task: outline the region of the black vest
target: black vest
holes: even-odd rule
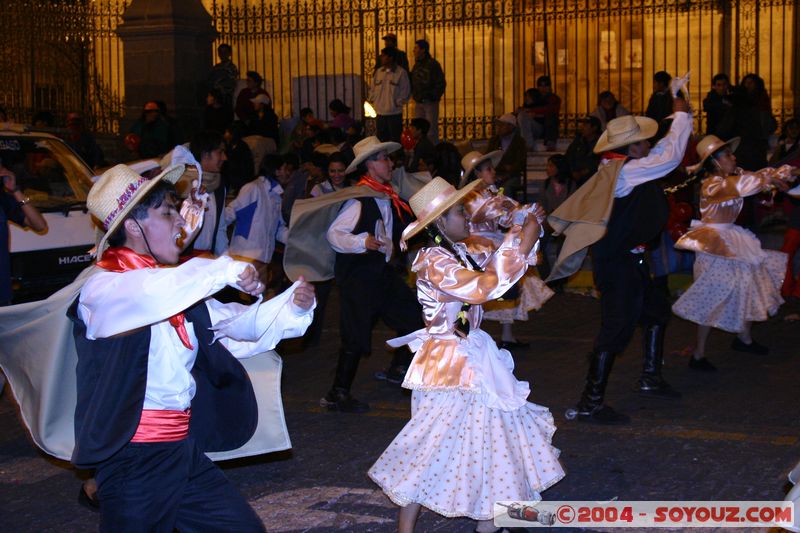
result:
[[[380,279],[384,270],[387,266],[385,254],[381,251],[366,250],[366,253],[357,254],[337,253],[334,266],[334,273],[337,284],[345,283],[349,280],[359,279],[366,281],[374,281]],[[380,210],[376,199],[372,197],[361,197],[355,199],[361,203],[360,217],[353,230],[352,234],[368,233],[374,236],[377,222],[382,219]],[[390,203],[390,208],[392,215],[392,240],[396,253],[402,232],[408,223],[405,219],[398,216],[396,209]],[[409,214],[406,218],[410,218]]]
[[[75,445],[71,462],[80,468],[90,468],[111,457],[128,443],[137,429],[143,407],[146,386],[148,358],[151,336],[149,327],[140,328],[131,333],[92,341],[86,338],[86,325],[77,316],[77,298],[66,314],[72,320],[78,358],[77,373],[77,403],[75,413]],[[211,319],[202,300],[185,311],[186,320],[192,322],[198,342],[198,352],[192,374],[196,384],[196,392],[191,405],[190,433],[204,452],[231,450],[244,445],[254,434],[258,420],[258,409],[250,380],[243,366],[218,341],[212,344]]]
[[[622,198],[615,198],[605,236],[591,247],[593,257],[602,258],[626,252],[637,246],[648,243],[659,236],[667,221],[669,214],[669,207],[664,193],[660,185],[654,181],[649,181],[634,187],[630,194]]]

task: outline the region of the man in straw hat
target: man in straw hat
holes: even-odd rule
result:
[[[335,277],[340,292],[341,310],[340,336],[342,342],[332,389],[319,401],[325,408],[346,412],[366,412],[369,408],[367,404],[354,398],[350,393],[361,356],[371,353],[371,332],[376,319],[380,318],[401,336],[422,327],[421,310],[416,299],[391,262],[402,230],[414,218],[411,210],[392,187],[392,163],[388,154],[400,149],[401,145],[394,142],[381,142],[375,137],[369,137],[354,145],[355,158],[346,170],[349,175],[363,165],[365,172],[357,184],[379,194],[378,196],[353,198],[345,202],[340,212],[327,231],[327,240],[336,252],[334,269]],[[410,351],[404,348],[396,351],[389,369],[375,377],[396,383],[401,383],[411,357]]]
[[[101,530],[180,530],[205,529],[263,531],[261,520],[205,453],[235,449],[249,442],[260,423],[258,400],[246,370],[238,360],[270,351],[282,338],[300,336],[311,322],[314,301],[313,288],[300,281],[285,293],[249,308],[236,304],[223,304],[210,297],[226,285],[259,297],[264,288],[252,266],[224,256],[215,259],[193,258],[179,265],[185,221],[176,208],[172,184],[183,174],[183,166],[171,167],[153,179],[145,179],[121,164],[105,172],[89,193],[86,205],[104,231],[97,247],[99,271],[89,277],[69,311],[77,353],[77,404],[74,418],[75,444],[71,460],[79,468],[95,468],[101,516]]]
[[[603,155],[599,171],[547,218],[556,235],[563,233],[566,239],[548,281],[569,276],[579,269],[591,245],[595,283],[601,294],[601,327],[592,352],[585,388],[575,411],[568,411],[567,417],[577,416],[578,420],[606,424],[628,423],[629,418],[602,403],[615,355],[625,350],[639,321],[644,327],[644,367],[636,388],[644,396],[670,398],[680,396],[661,377],[664,330],[670,316],[669,304],[664,294],[653,288],[644,254],[644,244],[659,235],[668,217],[668,206],[662,190],[654,181],[670,172],[681,162],[692,128],[692,118],[686,100],[675,97],[672,126],[666,136],[651,149],[648,140],[656,134],[659,125],[653,120],[645,117],[624,116],[610,121],[593,151]]]

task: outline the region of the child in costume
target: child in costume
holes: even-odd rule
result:
[[[392,347],[407,345],[415,354],[402,386],[412,389],[412,418],[371,468],[368,474],[396,504],[400,505],[399,532],[411,532],[422,506],[448,517],[466,516],[479,521],[477,531],[493,531],[493,503],[500,500],[539,501],[541,492],[565,476],[558,459],[559,451],[550,445],[555,429],[549,409],[528,402],[529,383],[517,381],[512,372],[514,365],[510,352],[499,348],[487,333],[480,329],[484,303],[502,296],[524,275],[541,231],[536,217],[523,212],[516,216],[501,245],[478,266],[460,242],[470,235],[461,201],[481,183],[477,180],[458,191],[441,178],[435,178],[409,200],[417,219],[403,232],[402,244],[427,227],[436,244],[419,251],[411,268],[417,275],[417,295],[422,305],[426,328],[388,342]]]
[[[503,242],[505,236],[504,229],[510,227],[512,218],[517,211],[532,211],[535,205],[522,205],[505,195],[495,187],[496,177],[495,167],[504,153],[500,150],[485,154],[475,151],[469,153],[461,160],[464,171],[461,185],[477,180],[484,183],[465,197],[464,208],[469,221],[470,237],[465,243],[473,254],[482,254],[497,247]],[[501,322],[502,330],[500,347],[511,350],[528,348],[530,343],[518,341],[513,334],[512,327],[514,321],[527,321],[529,311],[539,309],[555,293],[530,269],[516,286],[500,300],[488,303],[484,309],[484,319]],[[545,216],[542,211],[540,223]]]
[[[775,188],[786,191],[788,183],[798,171],[789,165],[752,172],[736,167],[736,159],[733,153],[739,143],[738,137],[725,142],[710,134],[697,143],[697,152],[701,159],[697,168],[704,168],[709,176],[702,183],[700,208],[701,220],[692,222],[691,229],[675,243],[677,248],[697,252],[694,267],[694,282],[672,307],[673,312],[683,318],[698,324],[698,336],[694,354],[689,363],[690,368],[702,371],[713,371],[717,369],[705,358],[705,346],[711,327],[738,334],[732,344],[733,350],[766,355],[768,348],[752,340],[750,330],[752,321],[763,321],[775,313],[783,302],[780,291],[786,269],[786,253],[770,250],[763,250],[757,236],[734,223],[743,206],[744,198]]]

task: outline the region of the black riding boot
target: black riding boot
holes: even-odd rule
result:
[[[369,405],[359,401],[350,395],[350,389],[356,374],[360,358],[360,354],[342,349],[339,355],[333,386],[326,396],[320,400],[320,405],[332,411],[336,411],[358,413],[363,413],[369,411]]]
[[[661,374],[661,369],[663,365],[663,349],[665,326],[659,325],[650,325],[643,330],[643,372],[637,384],[638,391],[644,396],[669,399],[680,398],[681,394],[670,386],[663,378]]]
[[[629,417],[615,411],[611,408],[603,404],[604,395],[610,373],[614,363],[615,353],[596,350],[591,353],[590,365],[586,381],[586,385],[576,410],[577,420],[602,424],[624,424],[629,422]]]
[[[410,365],[413,355],[406,345],[395,349],[391,363],[386,370],[378,371],[374,374],[375,379],[389,382],[395,384],[402,384],[406,373]]]

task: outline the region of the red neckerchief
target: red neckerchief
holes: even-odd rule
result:
[[[106,250],[103,254],[101,260],[97,261],[97,266],[111,272],[123,272],[143,268],[158,268],[159,266],[154,259],[150,256],[140,254],[126,247],[113,247]],[[185,318],[184,313],[178,313],[168,319],[169,323],[173,326],[181,341],[185,347],[191,350],[193,349],[188,333],[185,327]]]
[[[607,151],[602,154],[601,158],[610,160],[617,159],[617,160],[621,159],[625,159],[629,156],[612,151]]]
[[[402,219],[401,209],[405,211],[413,217],[413,212],[407,203],[404,202],[398,195],[391,185],[381,183],[368,175],[364,175],[356,185],[361,185],[366,186],[378,192],[384,193],[386,195],[390,198],[396,210],[398,215]]]

